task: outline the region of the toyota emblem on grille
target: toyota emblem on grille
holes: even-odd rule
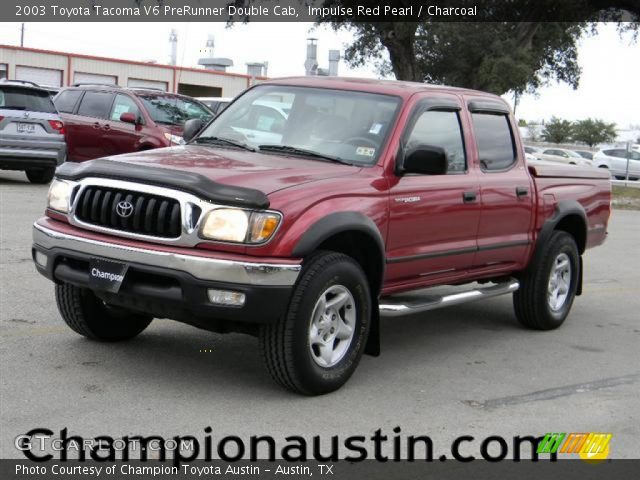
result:
[[[130,217],[133,212],[133,206],[130,202],[126,201],[120,201],[116,206],[116,212],[120,217],[125,218]]]

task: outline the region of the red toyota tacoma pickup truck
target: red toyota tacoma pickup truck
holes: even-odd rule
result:
[[[194,119],[185,124],[186,145],[60,166],[49,191],[46,215],[34,224],[33,258],[38,271],[54,282],[59,314],[74,331],[96,341],[126,340],[140,334],[154,318],[169,318],[215,332],[242,332],[258,336],[269,373],[281,386],[310,396],[336,390],[349,379],[364,353],[379,355],[379,317],[403,315],[512,292],[516,318],[527,327],[544,330],[558,328],[568,315],[575,296],[581,294],[584,251],[604,242],[610,211],[610,183],[607,173],[578,167],[527,166],[515,119],[503,99],[482,92],[412,83],[334,78],[296,78],[270,81],[249,89],[206,126]]]

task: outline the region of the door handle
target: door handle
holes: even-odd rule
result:
[[[520,187],[516,187],[516,195],[519,197],[527,196],[528,194],[528,188],[519,186]]]
[[[100,124],[97,122],[96,121],[93,125],[94,130],[95,129],[99,129],[100,128]]]
[[[103,126],[103,130],[107,131],[110,130],[110,125],[106,124]]]
[[[477,197],[477,195],[475,191],[465,191],[467,192],[463,192],[463,202],[466,203],[471,203],[476,201]]]

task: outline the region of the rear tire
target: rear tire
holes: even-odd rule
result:
[[[580,273],[580,261],[578,249],[574,237],[563,231],[555,231],[539,257],[520,278],[520,288],[513,295],[513,302],[516,315],[521,324],[529,328],[541,330],[550,330],[560,327],[568,315],[575,297]]]
[[[65,322],[73,331],[90,339],[98,341],[112,342],[130,339],[141,333],[152,321],[151,317],[108,306],[88,289],[64,283],[56,285],[55,290],[58,309]]]
[[[370,328],[372,303],[367,279],[360,265],[350,257],[340,253],[322,252],[313,256],[306,262],[293,292],[288,310],[275,324],[261,327],[260,341],[266,366],[273,379],[283,387],[303,395],[316,395],[335,391],[346,383],[355,370],[363,354]]]
[[[47,168],[35,168],[26,170],[26,175],[28,179],[31,183],[38,184],[47,184],[53,179],[55,172],[55,167],[49,167]]]

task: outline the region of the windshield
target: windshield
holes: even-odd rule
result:
[[[234,140],[253,148],[261,148],[265,151],[279,151],[296,156],[319,159],[332,159],[356,165],[373,165],[377,160],[400,103],[397,97],[359,92],[303,87],[265,85],[252,89],[226,108],[199,136],[203,141],[208,137]]]
[[[53,103],[47,91],[28,88],[2,86],[0,89],[0,108],[9,109],[22,110],[34,112],[57,113]]]
[[[168,95],[139,95],[149,114],[154,122],[162,124],[180,125],[184,124],[186,120],[197,118],[206,122],[214,115],[203,104],[180,97]]]

